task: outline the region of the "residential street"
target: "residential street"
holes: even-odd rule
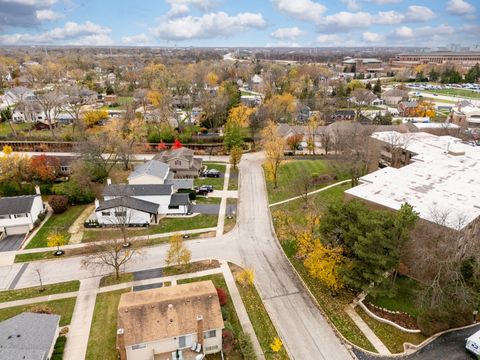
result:
[[[323,359],[327,360],[348,359],[353,358],[315,305],[292,270],[288,261],[274,236],[267,200],[265,183],[261,166],[263,156],[259,153],[245,155],[240,165],[241,171],[239,181],[240,185],[237,226],[226,235],[214,238],[190,240],[187,245],[191,249],[193,260],[210,258],[228,260],[243,266],[252,267],[255,271],[256,284],[267,309],[292,358],[297,359]],[[34,268],[40,269],[44,283],[49,283],[88,278],[110,272],[107,268],[95,274],[81,267],[81,257],[73,257],[52,261],[39,262],[28,266],[16,287],[36,286],[39,280]],[[162,245],[143,249],[141,257],[127,266],[127,271],[134,271],[158,268],[163,265],[167,246]],[[6,275],[1,286],[7,288],[22,264],[16,264],[9,267],[0,267],[0,275]]]

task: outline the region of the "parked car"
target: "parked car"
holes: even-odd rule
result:
[[[199,188],[195,188],[196,192],[197,195],[206,196],[207,196],[209,192],[208,189],[207,189],[203,187],[197,187]]]
[[[206,171],[205,174],[206,177],[210,177],[219,178],[220,176],[220,171],[216,169],[210,169]]]
[[[205,189],[209,192],[213,192],[214,189],[212,185],[203,185],[199,188],[204,189]]]

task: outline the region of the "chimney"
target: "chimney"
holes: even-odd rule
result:
[[[96,197],[95,199],[95,208],[96,210],[99,206],[99,201]]]
[[[124,330],[123,328],[119,328],[118,330],[117,328],[117,349],[119,353],[120,357],[120,360],[125,360],[127,359],[126,354],[125,344],[124,335]]]
[[[35,191],[37,195],[41,195],[40,187],[37,185],[35,187]]]
[[[112,184],[111,179],[112,178],[107,178],[107,185],[111,185]]]
[[[203,316],[202,315],[198,315],[197,318],[197,342],[202,345],[202,351],[203,349],[203,342],[204,338],[203,335],[204,331],[204,327]]]

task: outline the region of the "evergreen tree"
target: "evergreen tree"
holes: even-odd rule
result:
[[[377,96],[380,96],[382,91],[381,84],[380,78],[379,80],[378,78],[374,86],[373,91]]]
[[[473,83],[477,82],[480,78],[480,65],[477,63],[476,65],[469,69],[469,70],[465,76],[465,82],[469,83]]]

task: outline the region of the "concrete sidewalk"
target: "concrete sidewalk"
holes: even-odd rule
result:
[[[85,359],[89,337],[91,324],[93,316],[97,293],[99,288],[100,277],[85,279],[81,281],[80,287],[77,298],[68,335],[68,340],[65,347],[64,360],[72,360]]]
[[[352,181],[349,178],[348,180],[344,180],[327,186],[314,191],[308,193],[307,196],[308,196],[324,191],[336,186]],[[279,205],[292,201],[303,198],[303,196],[301,195],[299,196],[293,197],[288,199],[271,204],[269,204],[269,207],[271,207]]]
[[[217,237],[223,235],[224,231],[224,224],[225,220],[226,208],[228,193],[228,186],[230,175],[230,171],[231,165],[227,163],[225,173],[224,182],[221,201],[220,206],[217,225],[216,234]]]
[[[228,265],[226,262],[223,262],[221,266],[222,271],[233,303],[237,313],[237,315],[244,331],[250,338],[252,342],[254,350],[258,359],[260,360],[265,359],[263,352],[245,307],[243,301],[239,292],[232,274]]]
[[[69,244],[78,244],[82,242],[83,235],[84,231],[84,227],[83,224],[94,210],[94,205],[88,205],[80,215],[69,228],[68,231],[71,235],[69,242]]]
[[[357,313],[351,304],[346,306],[345,311],[374,347],[380,355],[391,355],[391,353],[388,349],[383,343],[365,322]]]

